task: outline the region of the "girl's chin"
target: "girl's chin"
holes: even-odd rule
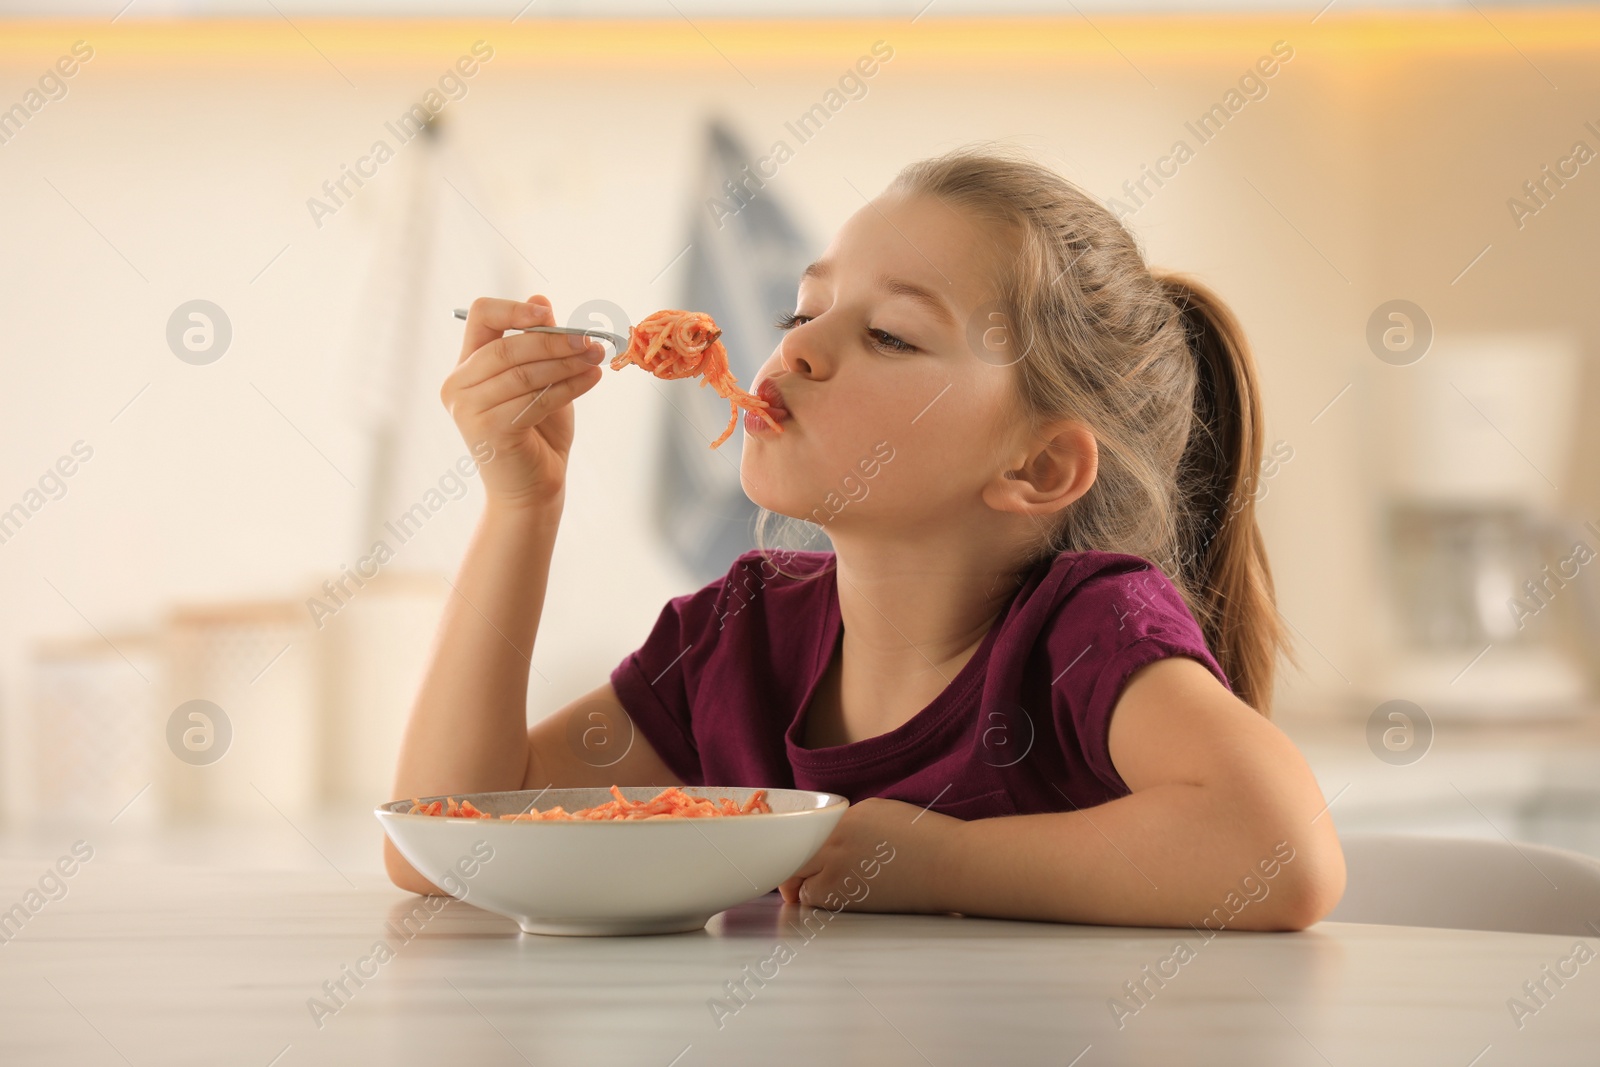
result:
[[[759,473],[752,475],[749,471],[741,469],[741,488],[752,503],[769,512],[792,518],[807,519],[814,504],[808,506],[793,496],[792,487],[788,493],[780,494],[770,491],[770,483]],[[816,498],[821,501],[823,493]]]

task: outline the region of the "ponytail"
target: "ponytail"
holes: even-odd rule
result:
[[[1177,580],[1236,696],[1267,717],[1270,713],[1276,657],[1280,650],[1295,663],[1276,604],[1271,570],[1255,514],[1257,483],[1263,450],[1260,393],[1254,360],[1240,324],[1229,308],[1213,291],[1190,276],[1156,271],[1154,276],[1177,308],[1197,370],[1192,427],[1178,470]]]

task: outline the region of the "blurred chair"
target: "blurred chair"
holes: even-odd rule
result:
[[[1348,871],[1347,888],[1339,904],[1327,918],[1331,921],[1580,936],[1600,935],[1600,859],[1544,845],[1489,840],[1393,835],[1351,835],[1341,838]]]

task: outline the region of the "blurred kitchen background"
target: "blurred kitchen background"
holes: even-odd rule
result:
[[[710,310],[725,327],[742,382],[777,344],[772,315],[792,308],[798,271],[905,162],[977,140],[1017,144],[1122,212],[1156,264],[1194,272],[1221,292],[1245,322],[1264,376],[1268,460],[1257,489],[1280,600],[1303,668],[1282,670],[1275,717],[1309,753],[1338,826],[1542,841],[1600,854],[1600,300],[1600,6],[1464,4],[896,3],[403,3],[111,2],[0,3],[0,367],[0,853],[49,853],[77,835],[113,852],[191,863],[230,857],[346,875],[380,869],[371,805],[388,797],[400,728],[482,493],[437,388],[459,354],[461,324],[450,313],[480,295],[549,295],[561,321],[613,327],[667,306]],[[710,452],[728,409],[707,390],[611,371],[579,403],[568,496],[529,696],[530,716],[546,715],[596,684],[644,638],[666,599],[698,587],[754,542],[736,473],[742,433]]]

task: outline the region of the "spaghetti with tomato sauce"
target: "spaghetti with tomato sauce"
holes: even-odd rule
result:
[[[669,309],[655,312],[633,327],[628,348],[612,358],[610,365],[615,370],[634,362],[659,378],[668,380],[698,376],[733,406],[726,430],[709,447],[716,448],[728,439],[737,425],[740,408],[756,414],[780,434],[784,428],[766,411],[770,406],[767,401],[740,388],[729,367],[726,349],[720,341],[721,331],[710,315],[700,312]]]
[[[764,789],[755,789],[742,806],[725,797],[715,799],[689,796],[676,786],[667,787],[648,801],[628,801],[617,786],[612,784],[610,791],[615,800],[568,813],[560,805],[541,811],[535,809],[525,812],[497,816],[502,821],[640,821],[656,819],[722,817],[772,812]],[[468,800],[457,801],[453,796],[424,805],[414,798],[408,814],[464,818],[491,819],[496,817],[480,810]]]

